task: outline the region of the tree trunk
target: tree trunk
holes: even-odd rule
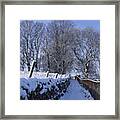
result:
[[[30,63],[28,63],[27,65],[28,69],[28,73],[30,70]]]
[[[47,73],[47,78],[49,75],[49,70]]]
[[[48,69],[47,67],[48,71],[50,71],[50,63],[49,54],[47,54],[47,65]]]
[[[56,79],[58,76],[58,72],[56,75]]]
[[[30,79],[32,77],[33,71],[36,64],[36,63],[37,62],[33,61],[30,72],[29,77]]]

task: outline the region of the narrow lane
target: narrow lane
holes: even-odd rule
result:
[[[65,92],[64,96],[61,97],[60,100],[93,100],[93,98],[89,92],[89,91],[84,88],[79,84],[77,80],[70,80],[70,84],[68,88],[67,89],[66,94]]]

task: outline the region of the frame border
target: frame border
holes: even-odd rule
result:
[[[66,1],[60,0],[61,1],[53,0],[47,0],[43,1],[39,0],[41,1],[2,1],[1,4],[1,35],[0,48],[1,46],[0,55],[0,88],[1,86],[0,93],[0,119],[117,119],[119,120],[119,106],[120,108],[119,103],[119,66],[119,36],[120,30],[119,32],[120,23],[119,19],[120,15],[120,1],[118,0],[103,0],[99,1],[93,0],[83,0],[64,0]],[[115,115],[5,115],[5,5],[115,5]]]

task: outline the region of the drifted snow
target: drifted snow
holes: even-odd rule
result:
[[[66,92],[65,95],[60,98],[62,100],[93,100],[93,98],[89,92],[90,91],[88,91],[79,84],[77,80],[70,80],[70,84],[69,87],[68,87]]]

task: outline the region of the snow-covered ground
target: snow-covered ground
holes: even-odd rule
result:
[[[93,98],[89,92],[89,91],[84,88],[81,86],[80,85],[77,80],[70,80],[70,84],[67,89],[66,94],[65,92],[64,96],[63,96],[59,99],[64,100],[93,100]]]
[[[33,72],[32,77],[30,78],[44,79],[52,78],[56,78],[57,73],[49,73],[49,75],[47,78],[47,72]],[[29,79],[29,72],[26,71],[25,73],[25,71],[21,71],[20,74],[20,78],[24,78]],[[69,74],[63,74],[65,75],[59,74],[58,74],[57,78],[68,78],[69,76]]]
[[[92,100],[94,99],[91,95],[89,91],[82,87],[77,80],[72,80],[72,76],[71,76],[71,80],[67,78],[69,78],[70,77],[69,74],[61,75],[59,74],[57,78],[56,77],[56,73],[49,73],[49,75],[47,78],[47,73],[45,72],[33,72],[33,74],[31,78],[27,77],[29,76],[29,73],[27,72],[20,72],[20,93],[21,99],[34,99],[35,96],[35,99],[52,99],[69,100]],[[53,94],[55,94],[51,96],[53,97],[50,97],[52,93]]]

